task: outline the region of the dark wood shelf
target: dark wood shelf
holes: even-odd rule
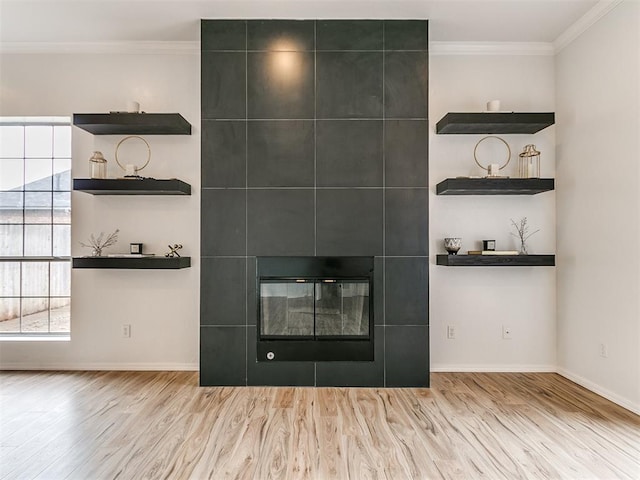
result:
[[[178,113],[99,113],[73,114],[73,125],[95,135],[191,135],[191,124]]]
[[[545,113],[447,113],[436,125],[436,134],[533,134],[555,123],[555,115],[552,111]]]
[[[555,255],[457,255],[437,254],[437,265],[446,266],[498,266],[502,267],[509,266],[555,266]]]
[[[437,184],[436,191],[437,195],[533,195],[544,192],[554,190],[554,178],[471,178],[461,177],[459,178],[448,178]]]
[[[162,256],[146,257],[134,257],[130,258],[122,257],[74,257],[72,261],[73,268],[108,269],[178,269],[189,268],[191,265],[191,257],[166,257]]]
[[[122,179],[73,179],[73,190],[88,193],[95,195],[191,195],[191,185],[180,180],[176,179],[157,179],[145,178],[141,179],[133,178],[126,178]]]

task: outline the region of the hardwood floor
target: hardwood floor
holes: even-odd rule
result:
[[[554,374],[432,374],[432,389],[263,388],[199,387],[196,372],[4,372],[0,374],[0,478],[5,479],[303,479],[521,479],[640,479],[640,417]]]

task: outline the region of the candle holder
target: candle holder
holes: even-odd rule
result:
[[[491,135],[483,138],[478,141],[475,147],[473,152],[475,163],[481,168],[487,172],[487,177],[494,177],[492,178],[500,177],[500,170],[504,169],[509,163],[511,158],[511,150],[508,144],[505,140],[497,136]],[[479,161],[478,156],[478,149],[481,143],[490,139],[498,140],[505,146],[506,150],[506,161],[502,165],[495,163],[491,163],[487,166],[485,166]]]
[[[535,145],[530,144],[524,146],[523,152],[519,154],[519,159],[518,172],[520,178],[540,178],[540,157],[541,153],[537,151]]]
[[[90,168],[90,178],[95,179],[106,179],[107,177],[106,171],[107,167],[107,161],[103,155],[100,151],[94,151],[92,156],[89,158]]]

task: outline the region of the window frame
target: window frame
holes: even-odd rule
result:
[[[69,340],[71,332],[71,315],[70,311],[71,299],[71,211],[72,173],[71,117],[0,117],[0,127],[22,127],[22,156],[6,155],[0,151],[0,162],[7,160],[21,160],[22,172],[21,184],[13,188],[0,184],[0,194],[18,193],[22,195],[16,210],[22,209],[21,222],[11,221],[9,215],[0,217],[0,227],[11,226],[21,226],[22,245],[18,250],[22,255],[12,255],[9,247],[9,253],[0,251],[0,260],[1,264],[14,263],[18,265],[18,285],[15,285],[15,274],[6,270],[8,276],[13,278],[13,284],[0,293],[0,302],[7,299],[18,301],[18,330],[0,330],[0,340]],[[30,155],[27,143],[27,131],[28,127],[51,127],[51,154],[42,156]],[[48,255],[27,255],[28,226],[48,226]],[[46,177],[29,182],[27,171],[29,160],[50,160],[50,183],[46,189],[36,184]],[[24,317],[47,311],[46,324],[46,331],[32,331],[24,328]],[[34,276],[42,275],[41,280],[46,276],[45,287],[30,291],[24,274],[34,267],[34,263],[43,266],[39,271],[36,265]],[[65,307],[69,308],[64,330],[52,331],[52,310]],[[62,155],[56,153],[56,127],[68,127],[68,146]],[[38,299],[44,301],[45,309],[23,315],[24,304],[31,301],[33,309]],[[53,284],[53,271],[59,264],[67,264],[62,269],[63,280],[57,289]],[[63,168],[68,165],[67,169],[56,171],[56,161],[63,163]],[[10,210],[9,204],[0,203],[0,210]],[[43,218],[37,218],[32,212],[40,210],[43,214]],[[28,197],[32,197],[33,203],[29,206]],[[32,250],[36,253],[47,253],[43,251]],[[47,248],[46,241],[40,244]],[[57,239],[56,231],[61,233]],[[68,227],[60,229],[55,226]],[[32,183],[36,185],[29,188]]]

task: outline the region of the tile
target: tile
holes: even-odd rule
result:
[[[314,121],[257,121],[248,123],[248,186],[253,187],[312,187],[314,183]]]
[[[295,362],[291,361],[283,362],[257,362],[256,333],[256,328],[249,327],[248,335],[247,376],[247,384],[250,386],[314,386],[315,382],[315,370],[313,362]]]
[[[252,326],[257,325],[257,312],[258,308],[257,289],[257,261],[256,257],[247,257],[247,264],[246,278],[247,290],[246,302],[247,316],[247,325]]]
[[[246,386],[246,341],[247,327],[200,327],[200,386]]]
[[[244,51],[246,48],[246,20],[201,20],[201,48],[203,51],[208,50],[235,50]]]
[[[317,50],[382,50],[383,46],[383,22],[378,20],[318,20],[316,23]]]
[[[424,120],[386,120],[384,145],[385,155],[385,186],[390,187],[419,186],[428,187],[428,122]]]
[[[246,258],[201,258],[201,286],[200,305],[201,325],[246,325],[246,294],[247,290],[246,279]]]
[[[428,256],[428,188],[422,188],[397,188],[385,190],[385,255],[394,256]]]
[[[248,190],[248,254],[258,256],[305,256],[314,254],[314,193],[312,189],[301,190],[293,189],[270,189],[266,190]]]
[[[384,20],[384,26],[385,50],[428,50],[428,21],[424,20]]]
[[[316,386],[321,387],[384,387],[384,327],[376,327],[374,333],[374,340],[375,346],[374,361],[370,362],[316,362]]]
[[[383,155],[382,144],[383,134],[382,121],[372,120],[326,120],[316,122],[316,173],[318,186],[382,186]]]
[[[316,219],[317,256],[371,256],[382,255],[382,189],[322,189],[317,191]]]
[[[246,195],[245,190],[212,190],[204,189],[201,193],[201,255],[210,256],[245,255],[246,233]]]
[[[248,52],[247,59],[248,83],[247,87],[248,109],[248,117],[252,119],[313,119],[315,111],[314,52]]]
[[[382,118],[382,96],[383,92],[382,81],[383,74],[382,53],[376,52],[317,52],[316,57],[316,98],[317,118],[329,119],[334,118]]]
[[[202,52],[201,61],[201,111],[202,119],[244,119],[246,115],[246,66],[245,53],[227,52]]]
[[[406,258],[385,258],[385,319],[386,325],[428,325],[429,321],[428,314],[428,257],[408,257]]]
[[[246,183],[246,121],[212,121],[202,120],[201,157],[202,187],[244,187]]]
[[[374,325],[385,325],[384,308],[384,257],[375,257],[374,262],[374,289],[373,287],[374,295]]]
[[[428,118],[428,54],[424,52],[385,52],[385,118]]]
[[[386,387],[397,387],[412,388],[429,387],[429,328],[425,326],[395,326],[393,327],[385,327],[385,344],[386,363],[385,367]]]
[[[314,50],[314,20],[249,20],[247,23],[247,42],[248,50],[273,51],[310,51]]]

